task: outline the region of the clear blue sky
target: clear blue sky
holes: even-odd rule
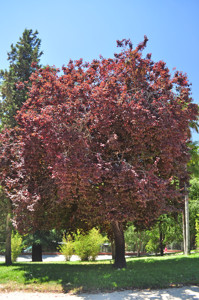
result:
[[[87,61],[89,61],[94,58],[98,58],[100,54],[106,57],[113,57],[113,53],[117,51],[116,44],[116,39],[130,38],[134,45],[136,45],[143,40],[144,35],[148,36],[149,40],[147,48],[147,52],[152,53],[152,60],[164,60],[170,69],[175,67],[179,70],[187,73],[192,86],[192,95],[194,102],[199,103],[199,60],[198,56],[199,50],[199,0],[93,0],[10,0],[8,1],[0,0],[0,69],[4,69],[8,67],[7,56],[11,43],[16,44],[23,32],[25,28],[39,31],[39,36],[42,41],[41,49],[45,52],[42,58],[42,64],[54,65],[58,67],[68,63],[69,59],[77,59],[82,58]],[[199,141],[199,135],[194,134],[193,139]]]

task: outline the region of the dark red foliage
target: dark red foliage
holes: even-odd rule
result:
[[[177,71],[172,77],[164,61],[152,62],[150,53],[143,59],[142,50],[146,47],[147,37],[133,51],[131,42],[124,40],[117,43],[123,50],[112,59],[100,58],[84,65],[82,60],[70,61],[67,67],[63,67],[63,75],[58,76],[58,70],[50,67],[39,69],[30,77],[32,83],[28,99],[17,116],[19,128],[14,130],[13,136],[5,131],[1,136],[1,180],[7,191],[12,196],[17,226],[22,229],[28,221],[32,227],[47,226],[65,226],[66,222],[93,222],[97,224],[115,221],[136,221],[139,225],[147,226],[162,213],[181,208],[182,194],[177,184],[187,179],[186,165],[189,159],[187,144],[190,138],[189,123],[197,117],[197,106],[192,103],[187,76]]]

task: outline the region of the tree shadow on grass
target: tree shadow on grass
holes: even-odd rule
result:
[[[41,263],[18,263],[14,264],[15,270],[23,273],[24,281],[25,285],[31,285],[35,286],[45,284],[52,287],[52,286],[57,284],[61,286],[63,292],[76,291],[87,292],[111,291],[125,289],[163,288],[184,285],[199,284],[199,257],[178,257],[171,259],[158,259],[154,258],[140,259],[132,259],[127,262],[127,269],[115,270],[111,264],[100,262],[86,264],[78,262],[70,263],[65,262],[59,263],[50,263],[45,262]]]
[[[18,263],[14,265],[20,270],[23,270],[24,272],[25,285],[33,284],[38,285],[47,283],[48,284],[61,284],[63,292],[68,292],[72,290],[89,291],[99,290],[100,286],[102,290],[108,290],[110,286],[110,280],[108,283],[105,279],[110,278],[110,275],[113,270],[112,265],[102,264],[93,265],[91,264],[79,264],[57,263]],[[114,283],[113,286],[114,289]]]

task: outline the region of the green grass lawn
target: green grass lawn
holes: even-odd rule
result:
[[[180,255],[176,255],[160,257],[131,258],[127,259],[127,268],[118,270],[114,269],[109,261],[85,262],[34,263],[26,262],[15,263],[13,266],[7,267],[4,263],[0,263],[0,291],[5,290],[18,290],[62,292],[95,291],[106,291],[141,288],[163,288],[170,287],[193,284],[199,284],[199,253],[188,256]]]

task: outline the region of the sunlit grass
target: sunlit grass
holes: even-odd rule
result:
[[[0,288],[10,290],[20,290],[22,289],[36,291],[86,291],[109,291],[123,289],[146,288],[163,288],[171,286],[176,286],[192,284],[199,284],[199,254],[197,253],[188,256],[178,255],[159,257],[127,258],[127,269],[114,270],[110,261],[84,262],[53,262],[33,263],[27,262],[15,263],[13,266],[7,267],[2,262],[0,265]]]

